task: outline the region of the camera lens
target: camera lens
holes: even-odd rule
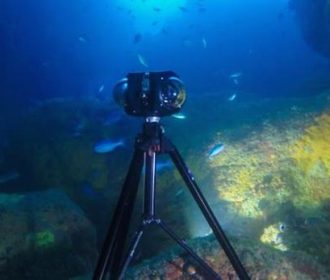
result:
[[[113,96],[115,101],[119,106],[124,107],[126,103],[127,94],[128,88],[128,79],[126,78],[122,78],[124,79],[119,80],[114,87],[113,92]]]
[[[168,109],[179,109],[184,104],[186,96],[186,94],[183,83],[179,78],[175,77],[170,77],[165,83],[165,84],[162,88],[160,94],[160,98],[162,105]]]
[[[127,76],[116,83],[113,90],[113,96],[115,101],[119,106],[123,107],[126,113],[130,115],[147,117],[154,116],[162,117],[177,113],[185,102],[186,94],[183,83],[175,73],[171,71],[164,71],[162,72],[152,72],[128,73]]]

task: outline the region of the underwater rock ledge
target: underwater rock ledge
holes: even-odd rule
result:
[[[290,0],[290,6],[297,14],[298,21],[303,34],[305,40],[314,50],[330,59],[330,0]]]
[[[68,279],[78,274],[86,273],[93,268],[97,254],[96,249],[96,230],[89,220],[85,217],[84,212],[75,204],[71,201],[65,193],[55,190],[48,190],[41,192],[34,192],[22,194],[0,194],[0,280],[7,280],[19,279],[32,280],[40,279],[45,280],[51,280]]]
[[[276,280],[295,279],[299,280],[308,279],[330,279],[330,274],[326,273],[324,268],[318,264],[309,256],[300,252],[281,252],[270,247],[247,240],[237,239],[232,242],[241,261],[245,267],[251,279],[269,279]],[[207,279],[187,254],[182,252],[180,248],[174,247],[173,248],[154,258],[147,260],[136,266],[129,268],[125,279],[132,280],[142,279],[147,280],[173,280],[196,279]],[[221,249],[213,236],[209,236],[192,240],[188,244],[220,275],[223,280],[230,280],[239,279],[222,249]]]

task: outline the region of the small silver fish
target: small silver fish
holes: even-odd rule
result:
[[[156,169],[157,171],[161,171],[172,168],[173,166],[173,165],[172,161],[168,160],[166,161],[160,161],[156,163]]]
[[[176,113],[178,114],[174,114],[171,116],[177,119],[181,119],[182,120],[187,118],[186,115],[185,115],[182,113]]]
[[[94,152],[99,153],[106,153],[111,152],[117,148],[117,147],[124,146],[124,141],[122,140],[115,141],[109,140],[103,140],[99,142],[97,142],[94,146]]]
[[[236,79],[241,77],[242,76],[242,72],[236,72],[230,75],[229,76],[230,79]]]
[[[209,159],[212,159],[213,158],[224,150],[224,144],[217,144],[215,145],[209,150],[208,155]]]
[[[144,57],[140,54],[137,55],[137,56],[140,63],[142,65],[147,68],[149,67],[149,66],[146,61]]]
[[[184,193],[183,189],[179,189],[181,190],[178,190],[175,194],[176,197],[180,196],[182,196],[180,195]]]
[[[207,42],[204,36],[202,39],[202,44],[205,49],[207,46]]]
[[[237,96],[236,93],[232,94],[228,99],[228,101],[232,101],[236,99]]]
[[[15,171],[13,171],[0,175],[0,184],[3,184],[17,179],[21,176],[20,175],[19,173]]]
[[[105,87],[103,83],[99,88],[98,91],[100,93],[102,93]]]
[[[79,36],[78,39],[81,43],[86,43],[87,41],[85,37],[83,36]]]

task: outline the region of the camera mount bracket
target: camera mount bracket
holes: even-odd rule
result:
[[[221,279],[221,277],[182,240],[178,235],[159,218],[155,214],[156,161],[156,154],[168,154],[176,167],[213,232],[216,238],[223,249],[240,279],[249,279],[248,275],[207,202],[195,181],[194,177],[187,166],[176,148],[169,139],[164,136],[164,130],[159,122],[159,118],[148,117],[143,125],[143,132],[136,137],[134,153],[130,165],[106,238],[94,273],[93,280],[104,280],[109,275],[111,280],[123,279],[126,270],[134,256],[137,247],[143,235],[145,228],[150,225],[157,225],[184,249],[197,263],[205,275],[206,279]],[[137,194],[140,178],[145,164],[144,208],[140,224],[125,254],[126,243],[128,236],[129,226]]]

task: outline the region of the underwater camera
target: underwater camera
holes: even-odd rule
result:
[[[198,273],[206,279],[215,280],[222,280],[219,274],[204,260],[169,226],[156,214],[156,196],[157,158],[161,153],[169,156],[172,162],[201,211],[212,231],[228,258],[240,279],[245,280],[250,279],[235,251],[231,245],[210,206],[199,188],[193,175],[175,146],[165,135],[165,130],[159,121],[160,117],[174,114],[180,110],[185,101],[186,93],[182,82],[174,72],[170,71],[159,72],[130,73],[115,85],[113,94],[117,103],[122,106],[129,115],[145,117],[141,132],[136,135],[133,155],[114,211],[113,216],[106,235],[93,276],[93,280],[124,280],[127,269],[134,259],[136,253],[136,249],[149,226],[158,226],[189,255],[198,266]],[[144,191],[143,210],[139,224],[136,228],[134,234],[130,236],[131,229],[130,225],[135,207],[141,176],[144,176]]]
[[[128,73],[126,77],[117,82],[118,83],[114,86],[113,95],[117,104],[124,108],[126,113],[133,116],[152,117],[159,117],[171,115],[179,112],[186,99],[186,94],[183,83],[179,78],[178,75],[171,71],[166,71],[162,72],[152,72],[132,73]]]

